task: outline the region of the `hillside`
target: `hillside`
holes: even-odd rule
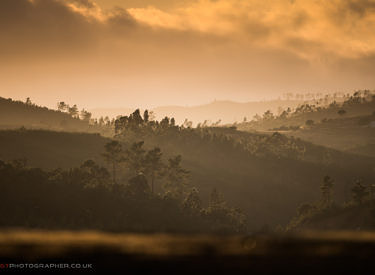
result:
[[[374,202],[369,202],[362,205],[358,205],[350,207],[337,209],[323,213],[306,221],[298,226],[298,230],[362,230],[364,231],[369,230],[375,230],[375,209]]]
[[[236,219],[233,215],[237,211],[228,207],[223,208],[211,202],[208,208],[201,208],[197,212],[196,204],[186,202],[182,203],[175,198],[160,196],[151,192],[147,185],[142,184],[142,176],[138,175],[126,184],[118,184],[111,181],[110,172],[89,159],[79,166],[67,170],[57,169],[49,172],[39,168],[30,168],[19,162],[6,162],[0,161],[1,192],[0,197],[0,214],[3,218],[0,222],[0,228],[12,228],[16,227],[44,229],[97,230],[115,232],[176,232],[187,233],[242,232],[247,227],[242,218]]]
[[[239,130],[248,131],[252,132],[256,131],[267,134],[271,134],[277,131],[288,136],[293,136],[310,142],[339,150],[370,156],[375,156],[374,146],[375,142],[375,101],[373,98],[365,99],[359,96],[353,96],[340,104],[332,104],[323,108],[310,105],[302,105],[293,112],[285,112],[279,116],[272,116],[268,114],[257,121],[253,121],[236,125]]]
[[[19,101],[13,101],[13,100],[0,97],[0,129],[14,129],[22,127],[37,129],[43,129],[71,131],[88,131],[92,129],[87,122],[73,117],[67,113],[49,109],[45,107],[41,107],[31,103],[26,103]]]
[[[324,176],[329,175],[337,181],[336,199],[341,202],[345,197],[347,182],[360,177],[369,183],[375,179],[374,170],[374,159],[366,146],[371,146],[369,140],[373,139],[373,129],[369,127],[373,116],[359,117],[340,117],[294,131],[287,131],[282,134],[267,130],[265,133],[240,131],[233,127],[207,127],[193,128],[177,126],[174,120],[167,118],[160,121],[155,121],[137,111],[130,115],[109,123],[108,127],[116,130],[116,140],[120,141],[124,148],[129,148],[133,142],[145,141],[144,149],[150,150],[155,147],[161,147],[163,162],[177,155],[182,155],[182,166],[190,172],[189,181],[191,187],[197,187],[204,204],[208,204],[210,192],[215,188],[221,191],[229,203],[242,209],[248,217],[249,225],[253,228],[258,228],[266,224],[275,225],[284,224],[290,220],[299,204],[316,199],[319,195],[318,187]],[[30,167],[49,169],[77,167],[89,159],[109,168],[102,155],[105,144],[111,140],[96,134],[74,133],[40,130],[28,130],[24,128],[16,130],[0,130],[0,159],[6,161],[26,158]],[[78,119],[71,118],[68,114],[10,101],[6,104],[19,108],[19,120],[32,122],[41,111],[51,115],[51,123],[57,119],[53,116],[68,118],[80,124],[85,123]],[[118,178],[125,183],[128,179],[125,167],[122,166]],[[334,131],[332,139],[326,138],[323,131]],[[155,188],[156,192],[161,192],[162,182],[156,181]],[[319,137],[324,141],[323,146],[317,145]],[[365,151],[364,156],[357,155],[359,150]],[[343,150],[344,146],[348,152],[341,152],[332,148]],[[342,132],[335,131],[344,125]],[[354,139],[356,135],[363,139]],[[352,144],[346,147],[349,140]],[[342,141],[336,138],[342,136]]]
[[[374,180],[373,167],[374,160],[343,153],[306,142],[277,135],[268,137],[263,135],[242,133],[234,130],[222,129],[216,129],[211,136],[203,134],[203,138],[207,143],[203,142],[193,135],[182,137],[175,136],[168,142],[156,137],[154,144],[158,144],[168,152],[178,153],[183,155],[187,167],[193,171],[192,177],[203,193],[215,186],[221,190],[231,202],[236,203],[250,215],[249,219],[257,224],[267,223],[276,224],[285,222],[284,217],[294,214],[295,209],[289,208],[293,205],[297,206],[308,198],[313,199],[320,195],[317,188],[325,175],[329,174],[337,180],[338,186],[336,195],[339,200],[343,199],[347,181],[360,177],[365,178],[367,182]],[[215,141],[214,135],[219,136],[225,132],[224,137],[234,137],[233,142]]]
[[[363,155],[371,156],[375,157],[375,125],[370,124],[375,121],[375,115],[371,115],[369,116],[363,116],[343,118],[331,119],[321,123],[295,131],[289,131],[283,132],[289,136],[294,136],[313,143],[333,148]]]
[[[190,185],[198,187],[203,203],[207,204],[209,192],[215,187],[224,194],[229,203],[242,209],[247,214],[250,226],[257,229],[265,224],[277,225],[286,223],[294,213],[296,208],[300,203],[317,198],[319,194],[317,187],[327,173],[337,180],[338,190],[336,195],[339,200],[343,198],[346,180],[360,176],[369,181],[374,180],[372,159],[346,154],[282,136],[269,137],[264,135],[244,133],[228,128],[214,128],[206,130],[185,130],[180,132],[172,128],[163,134],[144,137],[146,149],[158,145],[164,153],[163,158],[180,154],[183,158],[182,166],[191,172]],[[101,156],[104,150],[104,145],[108,140],[98,135],[90,134],[68,133],[44,131],[13,130],[15,131],[0,131],[0,159],[7,160],[26,157],[30,166],[50,169],[59,167],[66,168],[78,166],[87,159],[92,159],[99,163],[106,165]],[[299,152],[303,148],[304,153]]]
[[[351,230],[364,231],[370,231],[375,229],[375,207],[373,195],[369,194],[370,198],[364,199],[360,202],[348,198],[344,204],[339,204],[335,203],[328,207],[319,207],[315,204],[316,206],[307,211],[297,210],[297,214],[286,227],[288,231],[301,231],[306,230],[327,231],[331,231],[335,230],[340,231],[344,230],[347,231]],[[371,185],[366,186],[370,189]],[[313,203],[308,205],[314,205]]]
[[[281,114],[279,116],[271,114],[263,114],[263,117],[256,121],[254,120],[250,122],[238,124],[237,126],[239,130],[255,131],[265,131],[281,129],[282,130],[291,127],[298,127],[302,128],[306,126],[306,122],[310,120],[315,124],[323,123],[330,119],[349,118],[372,115],[375,111],[375,99],[371,98],[365,101],[362,98],[352,97],[345,102],[340,104],[332,104],[328,106],[318,107],[316,105],[308,104],[303,104],[293,110],[293,106],[289,106],[292,111]],[[339,113],[340,109],[344,111],[344,113]]]
[[[0,130],[0,160],[12,160],[25,158],[31,167],[38,167],[47,169],[68,168],[78,166],[86,160],[91,159],[103,164],[103,160],[99,154],[103,152],[104,144],[109,141],[98,134],[58,132],[43,130],[32,130],[20,129],[18,130]]]

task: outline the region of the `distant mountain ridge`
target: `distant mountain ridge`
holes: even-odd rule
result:
[[[273,112],[277,112],[279,107],[285,108],[290,107],[292,108],[297,106],[303,102],[302,100],[277,100],[262,101],[244,102],[245,103],[230,101],[216,101],[206,104],[194,106],[179,106],[175,105],[158,107],[151,109],[154,113],[157,119],[159,120],[166,116],[170,117],[174,117],[177,123],[181,123],[186,119],[192,121],[195,125],[206,120],[212,123],[221,120],[222,123],[227,123],[242,122],[246,116],[247,120],[249,120],[256,114],[262,114],[269,109]],[[133,108],[96,108],[89,110],[93,115],[94,117],[107,116],[111,118],[120,115],[128,115],[135,110]]]

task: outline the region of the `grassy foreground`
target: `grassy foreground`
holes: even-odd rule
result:
[[[264,274],[285,272],[303,274],[329,273],[340,274],[344,273],[361,274],[374,268],[375,244],[375,232],[302,232],[291,235],[276,235],[258,234],[250,236],[229,236],[225,235],[207,236],[202,235],[132,234],[112,234],[96,232],[46,231],[31,231],[9,230],[0,232],[0,261],[2,265],[2,271],[18,270],[22,268],[9,268],[9,264],[21,264],[30,263],[34,264],[67,263],[91,264],[93,268],[85,269],[52,269],[66,272],[99,271],[116,271],[121,270],[125,274],[151,273],[156,274],[228,274],[250,272],[257,274]],[[43,268],[25,268],[21,271],[40,273],[52,270]]]

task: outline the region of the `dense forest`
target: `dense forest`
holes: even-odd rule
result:
[[[166,192],[163,196],[153,193],[144,174],[139,174],[133,177],[125,184],[119,184],[115,182],[108,170],[98,165],[92,160],[87,161],[77,168],[66,170],[58,169],[47,172],[37,168],[27,168],[25,162],[18,160],[11,163],[0,162],[1,192],[0,209],[2,218],[1,227],[23,227],[45,229],[90,229],[120,232],[192,232],[243,232],[246,228],[244,217],[237,209],[229,207],[218,191],[214,189],[211,194],[209,203],[207,207],[202,206],[197,190],[191,187],[185,196],[181,196],[176,185],[171,186],[170,179],[177,177],[181,171],[185,173],[173,159],[165,171],[169,180],[165,183]]]

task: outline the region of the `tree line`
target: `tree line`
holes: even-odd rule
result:
[[[197,188],[183,189],[182,180],[188,172],[181,167],[181,156],[170,158],[164,166],[146,166],[150,163],[157,164],[161,153],[158,149],[142,150],[143,143],[136,143],[123,154],[132,173],[125,179],[120,180],[104,167],[91,160],[87,160],[78,167],[67,170],[57,169],[50,171],[27,167],[27,161],[23,159],[10,162],[0,161],[1,192],[0,197],[0,213],[2,217],[1,226],[13,227],[18,226],[35,228],[58,229],[89,229],[115,231],[154,232],[243,232],[247,229],[245,217],[240,210],[229,206],[217,189],[212,190],[208,204],[204,207]],[[164,192],[156,194],[149,184],[148,176],[152,177],[161,174],[165,175]],[[111,154],[118,145],[114,141],[106,144],[103,155],[111,162],[115,160]]]
[[[335,182],[333,178],[328,175],[324,177],[320,186],[321,196],[319,200],[311,203],[302,203],[297,209],[297,214],[286,228],[288,230],[292,230],[310,221],[326,215],[331,215],[333,216],[340,211],[344,209],[349,209],[355,207],[362,206],[363,204],[370,203],[375,201],[375,184],[366,184],[360,179],[354,180],[350,189],[350,197],[342,204],[337,204],[333,198]]]
[[[360,90],[355,92],[352,94],[342,94],[340,97],[336,96],[327,95],[323,97],[323,95],[319,98],[311,98],[313,102],[306,102],[300,105],[293,109],[289,107],[285,109],[279,108],[278,114],[274,114],[271,110],[266,110],[262,115],[256,114],[253,118],[249,123],[260,123],[262,122],[280,119],[285,119],[297,116],[306,113],[319,112],[323,110],[338,109],[339,108],[337,112],[341,117],[347,113],[345,107],[351,106],[356,104],[360,104],[369,103],[375,101],[375,95],[374,91],[366,90]],[[244,123],[247,123],[247,118],[244,118]]]

